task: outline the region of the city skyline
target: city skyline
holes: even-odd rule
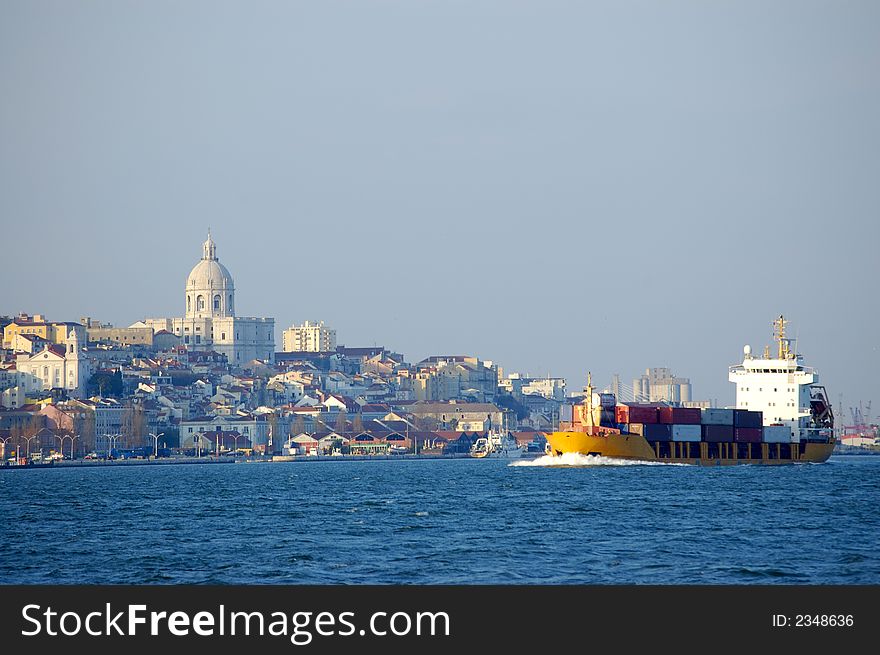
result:
[[[47,3],[6,4],[0,24],[0,77],[8,99],[0,109],[0,204],[7,270],[0,297],[0,313],[39,312],[56,321],[91,317],[123,326],[151,316],[181,316],[183,284],[209,225],[219,245],[219,258],[235,273],[238,314],[274,317],[276,351],[285,328],[305,320],[324,320],[347,346],[384,345],[415,361],[435,354],[473,354],[513,371],[566,377],[570,391],[582,387],[588,370],[603,387],[616,372],[627,385],[647,367],[666,366],[692,381],[695,398],[734,402],[726,368],[741,361],[743,344],[760,353],[771,340],[771,320],[785,313],[806,363],[818,370],[836,409],[877,398],[880,357],[872,338],[878,310],[869,293],[877,274],[880,82],[880,45],[874,35],[880,8],[868,1],[832,8],[816,2],[714,6],[678,1],[667,6],[551,3],[396,4],[244,5],[195,2],[160,11],[129,5]]]

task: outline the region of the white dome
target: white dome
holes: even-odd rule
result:
[[[233,279],[227,268],[220,263],[216,255],[216,245],[208,232],[208,239],[204,242],[202,259],[194,266],[187,279],[185,292],[186,298],[186,317],[217,317],[234,316],[234,286]]]
[[[187,289],[233,289],[233,279],[227,268],[217,260],[207,260],[203,259],[197,263],[190,273],[187,282]]]

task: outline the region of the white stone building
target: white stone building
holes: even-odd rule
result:
[[[63,345],[46,345],[43,350],[34,353],[17,355],[16,368],[19,373],[19,385],[25,393],[54,389],[63,389],[75,398],[83,398],[86,394],[86,386],[92,374],[90,360],[82,354],[78,331],[71,330]]]
[[[216,245],[209,234],[203,245],[203,256],[188,276],[185,289],[185,316],[181,318],[159,318],[147,319],[143,322],[153,329],[154,333],[164,330],[180,338],[182,343],[190,350],[212,350],[226,355],[231,366],[242,365],[254,359],[258,359],[270,362],[274,361],[274,318],[235,317],[235,296],[233,279],[227,268],[219,262],[216,252]]]
[[[315,323],[307,320],[301,326],[293,325],[282,333],[282,348],[284,352],[332,352],[336,350],[336,331],[325,326],[324,322]]]

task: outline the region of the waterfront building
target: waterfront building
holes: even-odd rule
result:
[[[211,350],[226,356],[230,366],[242,366],[255,359],[270,362],[274,361],[274,318],[240,317],[235,315],[235,294],[233,278],[227,268],[218,260],[216,244],[209,234],[203,245],[202,258],[192,269],[187,279],[184,294],[185,316],[176,318],[147,318],[143,323],[157,333],[164,330],[180,338],[188,350],[200,351]]]
[[[226,415],[204,416],[180,421],[180,448],[199,448],[199,439],[201,434],[214,432],[229,433],[233,432],[243,435],[255,448],[266,450],[269,445],[271,424],[266,415],[249,414],[245,415],[237,414],[233,415]],[[286,439],[289,428],[287,420],[279,420],[273,438],[274,444],[277,448]]]
[[[336,331],[326,326],[323,321],[316,323],[307,320],[301,325],[293,325],[282,333],[282,351],[287,352],[330,352],[336,350]]]
[[[501,429],[506,430],[515,427],[515,417],[508,412],[491,403],[423,402],[417,402],[407,406],[407,411],[418,420],[426,419],[436,422],[441,430],[453,430],[463,429],[466,425],[468,430],[481,432]]]

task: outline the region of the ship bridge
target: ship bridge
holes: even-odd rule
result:
[[[771,357],[769,347],[765,348],[763,357],[754,357],[748,344],[743,349],[744,356],[742,363],[729,367],[729,381],[736,385],[736,408],[763,412],[763,425],[787,425],[791,428],[793,441],[815,437],[820,428],[828,428],[833,422],[824,388],[818,385],[819,377],[817,370],[801,365],[802,356],[797,354],[791,346],[792,340],[785,337],[786,320],[781,315],[773,324],[778,349],[775,357]],[[821,411],[819,417],[816,410],[820,405]]]

